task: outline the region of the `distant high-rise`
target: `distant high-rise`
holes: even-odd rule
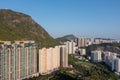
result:
[[[120,59],[118,58],[117,58],[113,60],[112,63],[112,70],[118,72],[120,72]]]
[[[61,45],[63,46],[60,46],[60,66],[63,67],[68,67],[68,54],[66,50],[67,50],[65,45]]]
[[[64,43],[66,46],[67,51],[65,51],[69,54],[74,54],[76,49],[77,49],[76,44],[74,41],[68,41]]]
[[[103,60],[107,65],[111,67],[112,65],[112,61],[117,58],[117,54],[115,53],[110,52],[106,51],[105,52],[104,51],[102,56]]]
[[[79,49],[80,53],[80,55],[86,55],[86,49]]]
[[[78,38],[77,41],[77,46],[80,47],[85,47],[87,43],[87,39],[85,38]]]
[[[102,54],[101,51],[92,51],[91,54],[91,58],[93,62],[98,62],[102,61],[101,54]]]
[[[30,77],[36,76],[37,70],[37,56],[36,43],[35,45],[34,41],[17,41],[13,44],[6,44],[6,42],[0,45],[0,80],[19,80]]]

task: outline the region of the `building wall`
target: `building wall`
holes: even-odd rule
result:
[[[76,43],[72,41],[68,41],[64,43],[66,46],[66,52],[69,54],[74,54],[76,49]]]
[[[60,66],[60,50],[58,46],[57,46],[53,48],[47,48],[49,49],[44,48],[39,50],[39,73],[43,75],[46,74],[48,74],[56,70],[58,70],[58,69]]]
[[[120,72],[120,59],[118,58],[117,58],[113,60],[112,63],[112,70],[118,72]]]
[[[54,49],[53,47],[53,70],[57,70],[60,66],[60,49],[57,45]]]
[[[80,55],[86,55],[86,49],[80,49]]]
[[[103,59],[103,60],[107,65],[111,67],[112,65],[112,61],[117,58],[116,56],[118,55],[115,53],[110,52],[106,51],[107,52],[103,52],[103,56],[104,54]]]
[[[47,54],[46,50],[48,49],[44,48],[42,49],[40,49],[39,52],[39,73],[42,74],[46,74],[47,70],[46,69],[47,65],[46,67],[47,63]]]
[[[85,47],[87,42],[87,39],[85,38],[79,38],[78,37],[77,42],[78,47]]]
[[[66,47],[67,46],[63,45],[61,46],[60,47],[60,66],[63,67],[68,67],[68,53],[66,51]]]
[[[47,73],[51,73],[52,67],[52,48],[48,48],[50,49],[47,49]]]

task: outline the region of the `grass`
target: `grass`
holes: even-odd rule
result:
[[[88,61],[89,62],[84,61],[80,61],[73,56],[74,55],[69,55],[69,60],[68,60],[70,65],[71,64],[72,64],[74,68],[75,72],[76,70],[76,75],[80,75],[83,77],[79,78],[76,79],[80,80],[109,80],[107,79],[117,80],[118,78],[118,76],[111,71],[104,65],[100,63],[97,63],[95,64]]]
[[[88,67],[86,68],[90,68],[94,65],[92,63],[85,61],[80,61],[76,63],[81,64],[81,66]]]

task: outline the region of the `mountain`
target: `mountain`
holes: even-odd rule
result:
[[[72,40],[75,41],[76,40],[76,36],[75,36],[72,34],[68,35],[62,37],[56,38],[57,40],[63,42]]]
[[[39,46],[42,47],[47,47],[54,46],[59,44],[59,42],[51,37],[48,33],[48,32],[45,31],[45,29],[43,29],[43,27],[35,22],[31,17],[31,16],[18,12],[12,11],[14,10],[4,9],[0,9],[0,40],[7,40],[11,41],[18,40],[34,40],[41,45]]]

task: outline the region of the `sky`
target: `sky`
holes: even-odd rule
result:
[[[2,9],[6,8],[11,9],[15,11],[21,12],[29,15],[39,24],[53,37],[55,38],[65,36],[63,35],[73,34],[78,37],[81,37],[96,38],[96,37],[105,38],[120,39],[120,0],[1,0],[0,3],[0,9]]]

